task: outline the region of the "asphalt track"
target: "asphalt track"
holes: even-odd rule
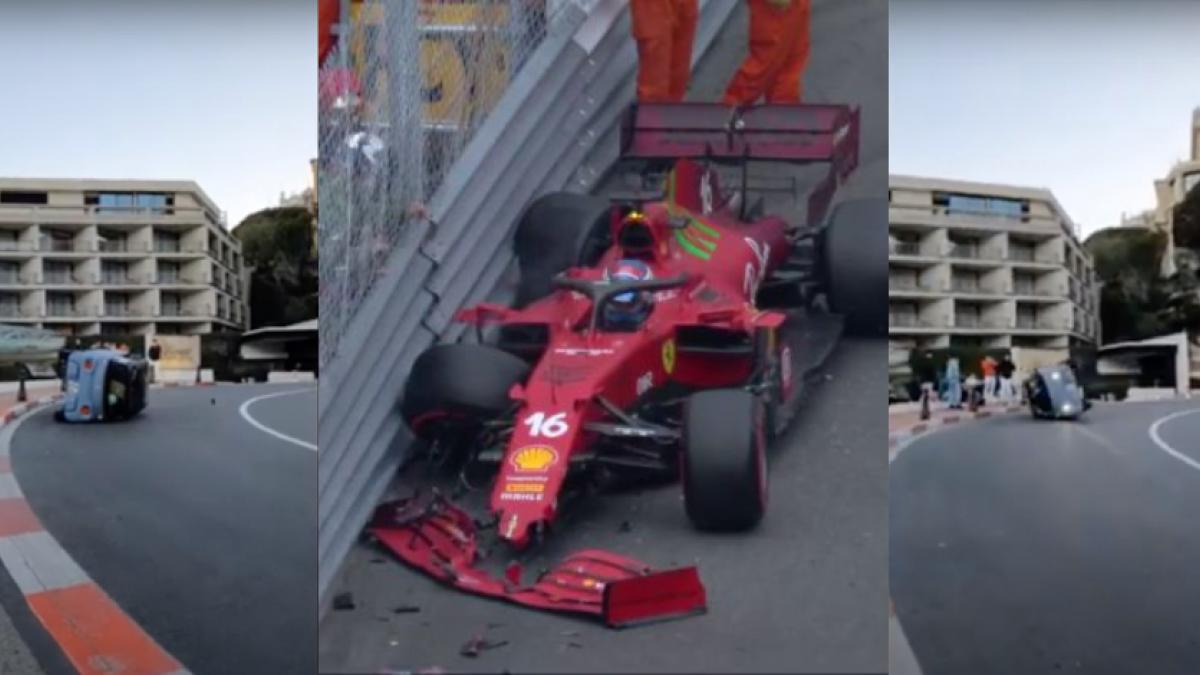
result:
[[[1200,673],[1200,403],[1190,402],[1099,404],[1079,422],[1050,422],[1017,413],[940,431],[914,441],[893,463],[890,483],[891,589],[897,613],[925,675],[960,673]]]
[[[17,430],[12,445],[13,469],[36,515],[67,552],[147,633],[195,674],[312,672],[316,637],[316,452],[261,432],[240,416],[239,408],[246,401],[264,394],[303,389],[303,385],[239,385],[152,390],[147,411],[129,422],[103,425],[55,424],[48,410],[36,413]],[[310,386],[300,394],[261,399],[250,405],[247,412],[260,423],[310,443],[315,442],[316,389]]]

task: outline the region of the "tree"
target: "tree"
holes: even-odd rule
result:
[[[313,240],[312,213],[303,207],[282,207],[262,210],[248,216],[232,231],[241,242],[246,266],[251,269],[250,300],[251,328],[274,325],[284,325],[315,318],[318,312],[317,285],[317,262]]]
[[[1200,288],[1195,271],[1190,265],[1181,265],[1178,272],[1169,278],[1161,277],[1161,262],[1166,250],[1166,237],[1163,233],[1144,229],[1116,228],[1098,232],[1085,243],[1095,260],[1097,275],[1102,283],[1100,314],[1104,342],[1138,340],[1181,330],[1192,330],[1200,326]]]
[[[1177,247],[1189,249],[1200,254],[1200,182],[1185,195],[1185,199],[1175,206],[1173,216],[1174,239]]]

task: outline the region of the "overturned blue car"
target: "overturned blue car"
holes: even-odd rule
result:
[[[1039,367],[1025,383],[1026,395],[1032,415],[1036,418],[1063,419],[1076,419],[1092,406],[1085,398],[1083,389],[1079,385],[1071,368],[1065,365]]]
[[[146,406],[148,365],[144,359],[130,357],[116,351],[107,349],[91,349],[66,352],[63,365],[65,392],[62,404],[55,414],[56,420],[66,422],[96,422],[123,420],[135,416]]]

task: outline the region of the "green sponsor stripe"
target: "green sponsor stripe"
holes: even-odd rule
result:
[[[715,251],[716,247],[716,243],[706,240],[696,231],[689,228],[684,230],[683,233],[692,243],[702,246],[710,251]]]
[[[714,238],[718,239],[721,237],[721,233],[694,216],[689,217],[690,223],[706,234]]]
[[[677,241],[683,248],[688,253],[703,260],[710,260],[711,254],[697,247],[684,236],[680,230],[675,230],[674,234]]]

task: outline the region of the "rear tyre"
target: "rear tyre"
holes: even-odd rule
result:
[[[573,266],[589,266],[597,263],[610,244],[610,207],[606,200],[586,195],[562,192],[556,192],[541,197],[534,201],[523,214],[514,237],[513,248],[518,261],[520,276],[515,305],[520,308],[551,293],[553,289],[552,281],[555,275]]]
[[[498,417],[513,405],[508,393],[513,384],[523,382],[529,372],[528,364],[517,357],[493,347],[475,344],[444,344],[431,347],[417,358],[406,382],[400,411],[406,423],[416,436],[427,440],[435,436],[440,423],[449,419],[469,425]]]
[[[887,202],[881,199],[864,199],[842,202],[836,206],[822,236],[822,270],[831,310],[845,316],[847,329],[853,333],[875,337],[887,335],[888,261],[887,238]]]
[[[57,422],[62,423],[66,422],[65,414],[64,410],[59,409],[54,412],[53,417],[54,421]]]
[[[738,531],[751,529],[760,521],[765,511],[767,498],[765,414],[760,399],[749,392],[733,389],[704,391],[691,395],[685,407],[682,473],[685,507],[689,518],[698,529],[714,531]]]

